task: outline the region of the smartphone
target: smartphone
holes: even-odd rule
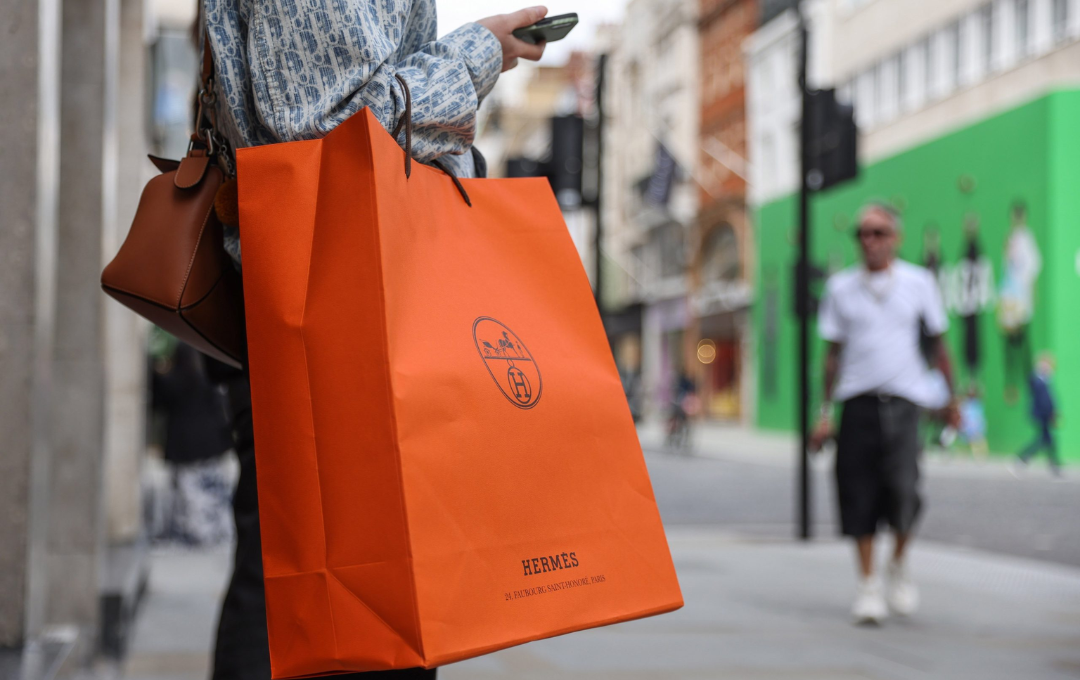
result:
[[[516,38],[531,44],[537,44],[541,42],[554,42],[562,39],[578,24],[578,15],[574,12],[545,18],[532,25],[516,29],[512,33]]]

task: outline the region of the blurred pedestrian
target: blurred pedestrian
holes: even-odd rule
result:
[[[984,406],[977,387],[973,384],[969,387],[967,395],[960,404],[960,423],[959,432],[963,440],[968,447],[973,457],[979,460],[986,460],[988,453],[988,447],[986,439],[986,431],[987,425]]]
[[[836,476],[842,534],[856,541],[860,578],[852,612],[858,623],[879,623],[889,610],[906,615],[916,611],[919,594],[908,573],[905,559],[922,505],[919,486],[920,410],[934,402],[933,388],[920,349],[920,329],[932,338],[934,363],[952,394],[952,368],[942,336],[949,325],[936,280],[927,269],[896,259],[901,227],[899,215],[886,204],[871,203],[862,210],[856,232],[863,263],[834,274],[828,281],[818,320],[819,333],[828,343],[824,380],[824,402],[811,441],[816,448],[833,434],[833,400],[843,403],[837,439]],[[892,527],[895,540],[884,589],[875,572],[873,550],[876,531],[883,521]],[[947,411],[951,425],[958,425],[955,401],[951,399]]]
[[[163,413],[165,429],[163,454],[170,471],[172,491],[163,538],[191,545],[207,545],[229,540],[232,536],[229,508],[232,492],[225,454],[232,447],[223,394],[209,381],[204,368],[204,358],[187,344],[177,342],[171,361],[153,372],[152,393],[153,407]]]
[[[700,401],[697,395],[697,388],[695,383],[685,370],[680,370],[679,374],[675,381],[673,398],[670,407],[667,428],[667,443],[669,447],[678,450],[686,450],[690,442],[690,419],[700,411]]]
[[[1026,468],[1031,459],[1041,450],[1045,450],[1048,456],[1051,472],[1058,477],[1062,476],[1061,464],[1058,455],[1052,429],[1056,425],[1057,413],[1056,405],[1050,387],[1050,381],[1054,368],[1053,357],[1045,352],[1040,357],[1030,377],[1031,407],[1031,414],[1038,431],[1036,439],[1019,454],[1019,469]]]
[[[299,3],[289,0],[201,0],[214,58],[218,125],[232,149],[272,143],[319,138],[366,106],[387,130],[393,130],[406,110],[406,92],[399,78],[407,84],[411,97],[411,148],[414,159],[426,163],[438,161],[457,177],[483,177],[487,171],[483,157],[472,147],[478,108],[503,71],[513,68],[519,59],[539,60],[545,47],[516,39],[511,32],[544,18],[547,8],[537,6],[468,23],[437,40],[436,0],[342,0]],[[248,375],[242,374],[229,381],[229,401],[241,470],[234,500],[237,541],[234,569],[221,610],[212,680],[270,680],[270,670]],[[435,678],[435,670],[413,669],[372,673],[368,677]],[[227,227],[224,245],[239,267],[241,257],[237,226]],[[405,145],[407,127],[397,139]]]

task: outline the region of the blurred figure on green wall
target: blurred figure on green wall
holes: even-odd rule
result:
[[[993,270],[989,259],[983,254],[979,241],[979,217],[974,213],[969,213],[964,220],[964,240],[962,256],[955,270],[955,296],[954,309],[961,318],[964,338],[963,355],[969,385],[978,386],[982,353],[978,320],[980,314],[991,305],[994,295]]]
[[[1030,341],[1028,329],[1034,313],[1035,286],[1042,267],[1042,258],[1033,234],[1028,225],[1027,207],[1023,201],[1017,200],[1011,208],[1011,227],[1005,243],[1003,259],[1003,273],[998,302],[998,319],[1005,342],[1005,403],[1014,404],[1018,400],[1020,387],[1028,376],[1032,368]]]

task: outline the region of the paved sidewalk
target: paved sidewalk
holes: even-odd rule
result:
[[[698,421],[693,424],[692,441],[687,455],[724,460],[790,467],[795,464],[798,442],[794,433],[761,430],[724,422]],[[1015,460],[1011,455],[993,455],[985,460],[975,460],[967,452],[932,449],[927,451],[925,471],[938,476],[999,478],[1012,477],[1010,470]],[[664,423],[656,420],[639,423],[638,433],[643,449],[654,451],[665,451]],[[1040,457],[1032,462],[1026,474],[1032,477],[1049,477],[1045,459]],[[832,449],[826,448],[822,455],[811,457],[814,467],[827,468],[831,463]],[[1057,482],[1080,485],[1080,475],[1066,468],[1066,476]]]
[[[156,548],[153,553],[148,591],[136,619],[127,656],[121,664],[120,677],[132,680],[207,680],[209,676],[209,656],[216,628],[218,607],[231,565],[231,545],[195,551],[177,547]]]
[[[710,528],[669,528],[669,537],[687,606],[669,615],[541,641],[447,667],[440,672],[441,680],[638,679],[864,679],[1033,680],[1080,677],[1080,573],[1078,569],[924,543],[914,550],[912,569],[923,590],[924,608],[914,619],[891,621],[876,630],[851,626],[847,611],[853,589],[851,548],[834,540],[802,545],[787,542],[753,541]],[[205,680],[218,599],[230,558],[226,550],[197,553],[164,550],[155,553],[151,588],[136,629],[124,676],[132,680]]]

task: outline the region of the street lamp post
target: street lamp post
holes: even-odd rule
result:
[[[800,6],[799,11],[799,32],[800,36],[798,76],[801,101],[800,137],[800,165],[798,258],[796,270],[796,305],[799,327],[799,343],[798,354],[799,374],[798,409],[800,434],[798,470],[798,537],[804,541],[812,538],[811,491],[809,462],[810,434],[809,405],[810,394],[809,371],[810,263],[809,259],[810,223],[808,211],[810,190],[808,179],[811,170],[810,147],[810,110],[811,102],[807,80],[808,34],[805,17]]]

